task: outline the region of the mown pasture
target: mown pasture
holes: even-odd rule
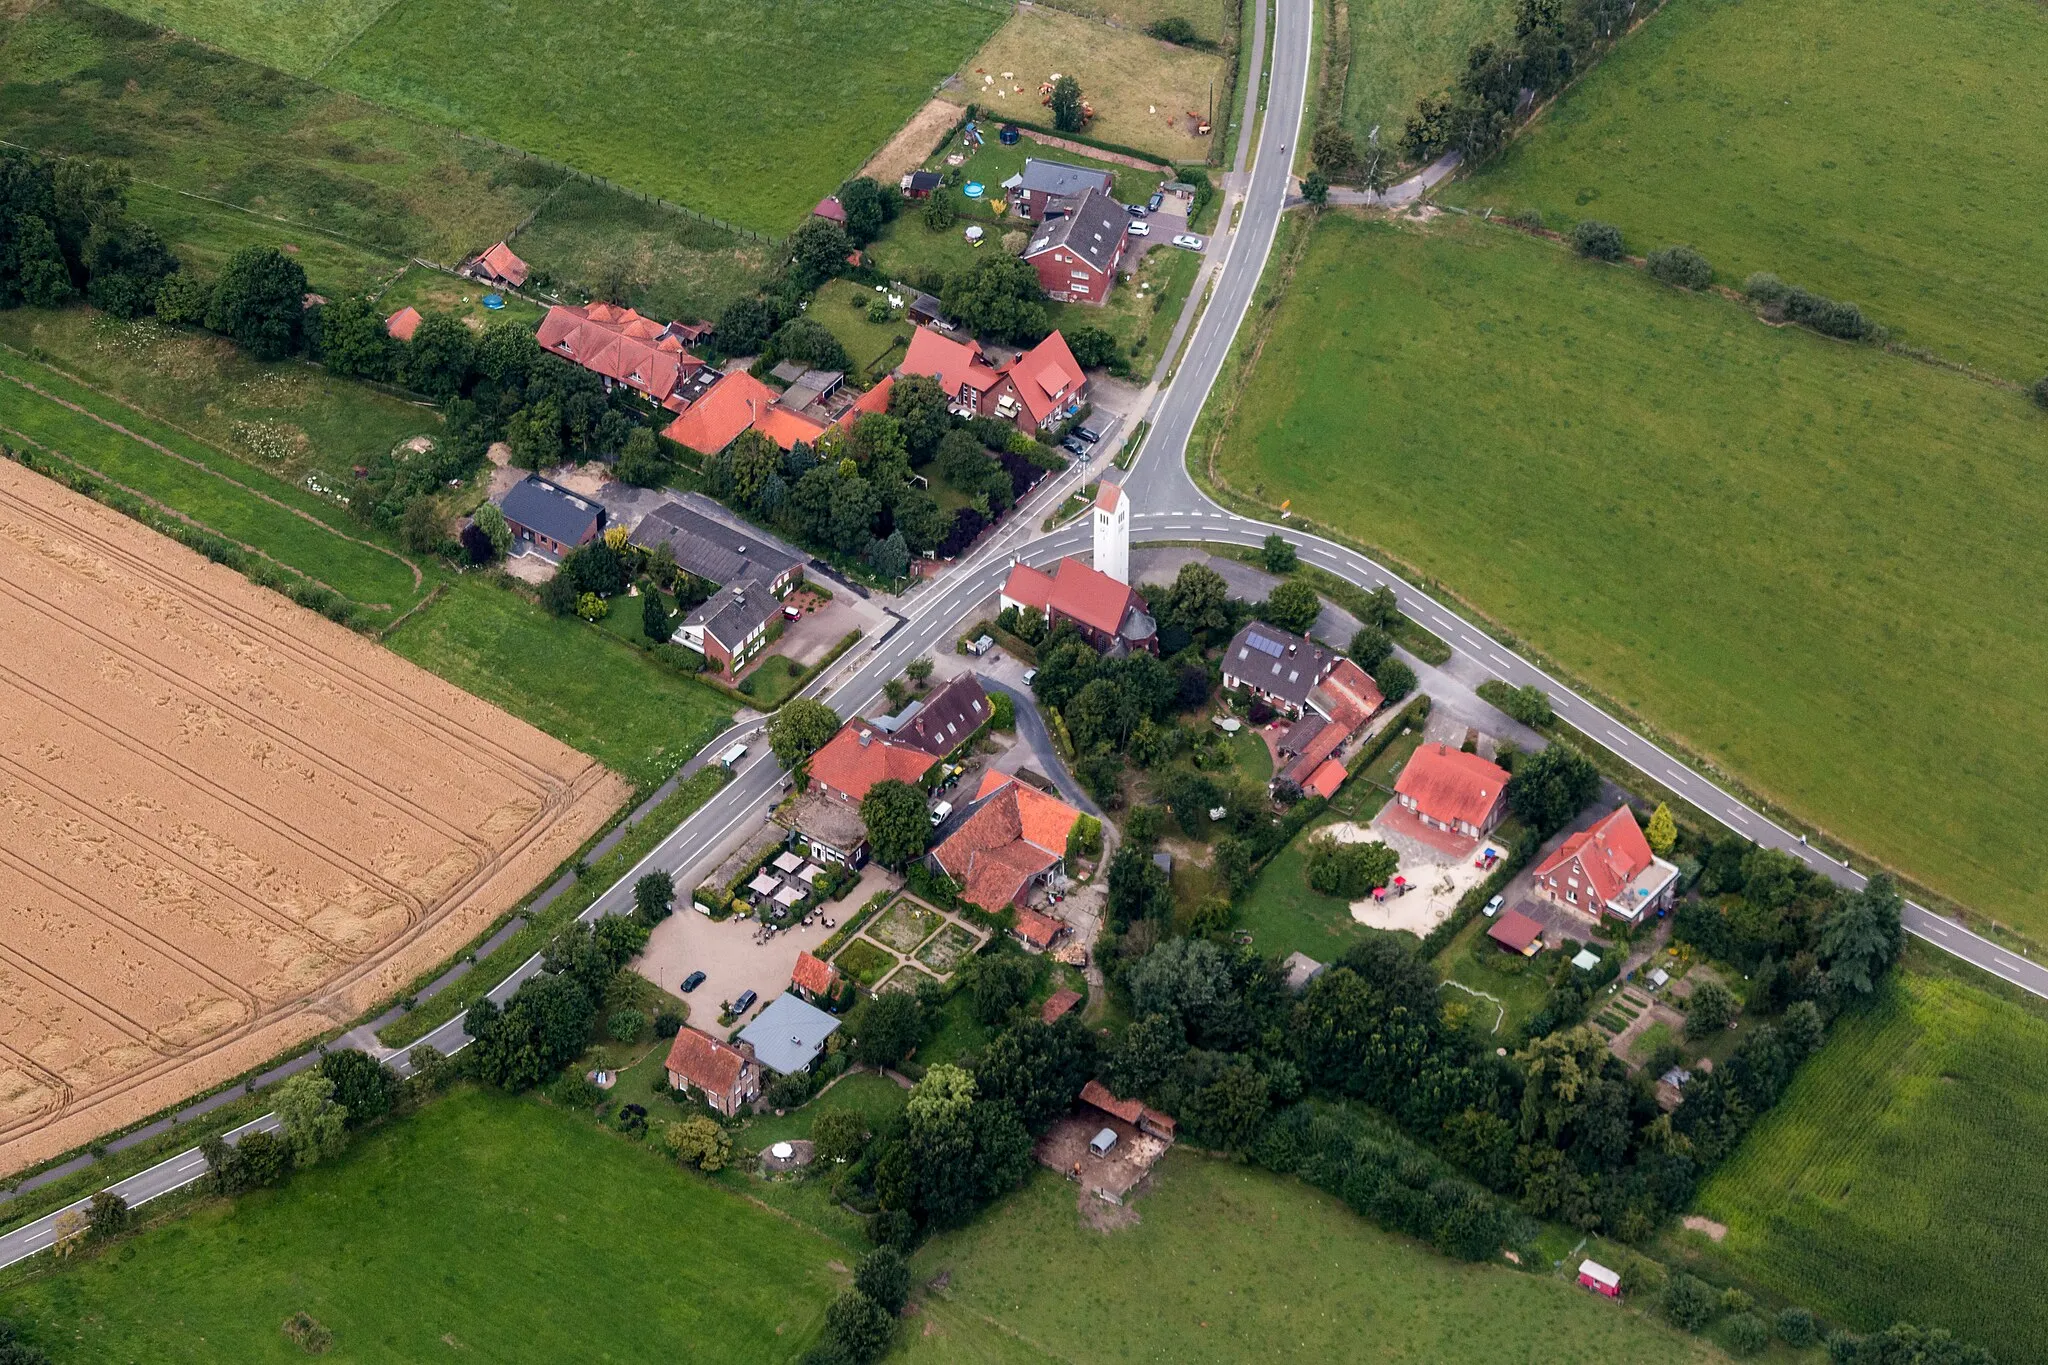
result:
[[[1959,979],[1905,970],[1894,974],[1874,1007],[1838,1021],[1825,1048],[1805,1066],[1784,1098],[1700,1190],[1697,1208],[1729,1229],[1718,1246],[1688,1234],[1710,1266],[1718,1261],[1775,1293],[1868,1331],[1900,1319],[1945,1327],[2006,1361],[2041,1359],[2048,1351],[2048,1302],[2039,1291],[2048,1263],[2039,1232],[2048,1221],[2048,1179],[2039,1156],[2048,1148],[2048,1019]]]
[[[1541,212],[1554,228],[1591,218],[1620,225],[1636,254],[1678,241],[1698,246],[1731,284],[1764,270],[1831,297],[1855,300],[1902,341],[2028,384],[2048,370],[2048,165],[2030,151],[2048,115],[2048,11],[2033,0],[1950,4],[1905,0],[1671,0],[1494,164],[1449,193],[1453,202]]]

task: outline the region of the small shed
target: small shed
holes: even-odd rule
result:
[[[1542,950],[1542,927],[1540,923],[1517,910],[1508,910],[1503,912],[1487,930],[1487,936],[1503,949],[1527,957],[1532,957]]]
[[[1081,994],[1070,989],[1062,988],[1051,995],[1043,1005],[1041,1011],[1041,1022],[1050,1025],[1070,1012],[1082,1001]]]
[[[1582,1260],[1578,1273],[1578,1284],[1611,1298],[1620,1298],[1620,1278],[1618,1273],[1592,1260]]]
[[[1289,954],[1283,963],[1285,987],[1293,994],[1303,991],[1325,971],[1325,964],[1297,951]]]
[[[1591,972],[1600,966],[1602,958],[1590,949],[1581,949],[1572,960],[1573,967],[1579,970]]]
[[[1661,989],[1669,983],[1670,979],[1669,973],[1661,967],[1652,970],[1648,975],[1648,981],[1653,989]]]

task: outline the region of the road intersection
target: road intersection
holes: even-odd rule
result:
[[[1313,0],[1277,0],[1270,35],[1273,49],[1266,109],[1254,158],[1238,204],[1225,203],[1210,254],[1217,264],[1210,288],[1171,380],[1156,390],[1142,451],[1120,481],[1134,499],[1133,540],[1257,545],[1276,529],[1293,541],[1302,560],[1366,589],[1391,586],[1404,612],[1503,683],[1542,687],[1560,718],[1706,815],[1761,845],[1780,849],[1847,888],[1861,888],[1864,875],[1828,857],[1469,623],[1430,596],[1355,550],[1293,527],[1247,519],[1219,505],[1200,489],[1187,469],[1187,444],[1256,292],[1292,186],[1290,151],[1298,146],[1310,67]],[[1079,465],[1044,482],[995,533],[950,569],[905,596],[897,623],[838,662],[803,690],[847,716],[867,710],[910,661],[950,644],[994,596],[1013,561],[1043,565],[1091,549],[1086,519],[1041,535],[1036,528],[1089,474]],[[709,742],[691,768],[740,740],[750,747],[727,786],[603,893],[579,918],[585,922],[631,909],[633,882],[656,868],[686,875],[745,824],[757,824],[780,797],[783,774],[766,749],[763,717],[730,728]],[[2048,998],[2048,968],[1910,902],[1903,917],[1908,932],[2016,986]],[[205,1175],[205,1161],[194,1148],[109,1187],[134,1206],[184,1187]],[[0,1269],[49,1247],[60,1211],[0,1235]],[[447,1056],[469,1043],[460,1016],[419,1039]],[[541,967],[536,954],[488,994],[500,1004]],[[1259,24],[1249,70],[1259,72],[1266,25]],[[409,1069],[409,1048],[382,1054],[402,1071]],[[277,1126],[267,1114],[228,1136]],[[1256,80],[1245,107],[1256,107]]]

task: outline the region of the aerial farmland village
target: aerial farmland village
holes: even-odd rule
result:
[[[2048,895],[2033,814],[2048,805],[2048,551],[2033,524],[2048,484],[2048,7],[2028,0],[595,0],[3,0],[0,15],[0,1364],[668,1360],[754,1365],[1154,1362],[2011,1365],[2048,1360]]]

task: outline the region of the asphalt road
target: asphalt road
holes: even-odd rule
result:
[[[1208,499],[1186,470],[1187,442],[1253,297],[1286,204],[1310,68],[1312,0],[1277,0],[1267,112],[1236,230],[1229,232],[1228,207],[1219,234],[1226,237],[1220,274],[1173,378],[1153,404],[1151,429],[1139,458],[1121,480],[1134,499],[1134,541],[1198,540],[1255,546],[1275,529],[1286,532],[1305,561],[1367,588],[1392,586],[1404,612],[1509,685],[1543,686],[1560,718],[1712,817],[1761,845],[1780,848],[1846,887],[1861,888],[1865,876],[1815,850],[1367,557],[1333,542],[1238,516]],[[1086,520],[1040,536],[1035,529],[1086,475],[1078,468],[1046,480],[995,534],[948,572],[905,597],[902,624],[852,653],[803,690],[847,716],[866,709],[911,659],[950,646],[975,609],[995,592],[1013,561],[1041,564],[1091,548]],[[730,729],[709,743],[697,762],[741,739],[750,746],[731,783],[607,890],[580,918],[585,922],[630,909],[633,882],[656,867],[685,873],[742,825],[762,820],[778,797],[783,774],[768,751],[760,720]],[[2048,998],[2048,969],[1910,902],[1904,915],[1907,931],[1997,977]],[[182,1187],[204,1175],[204,1160],[194,1148],[111,1187],[135,1205]],[[52,1215],[0,1236],[0,1268],[43,1250],[54,1239]],[[469,1043],[460,1017],[422,1038],[446,1056]],[[501,1003],[540,967],[537,954],[488,994]],[[230,1135],[276,1125],[268,1114]],[[403,1071],[408,1058],[401,1052],[388,1058]]]

